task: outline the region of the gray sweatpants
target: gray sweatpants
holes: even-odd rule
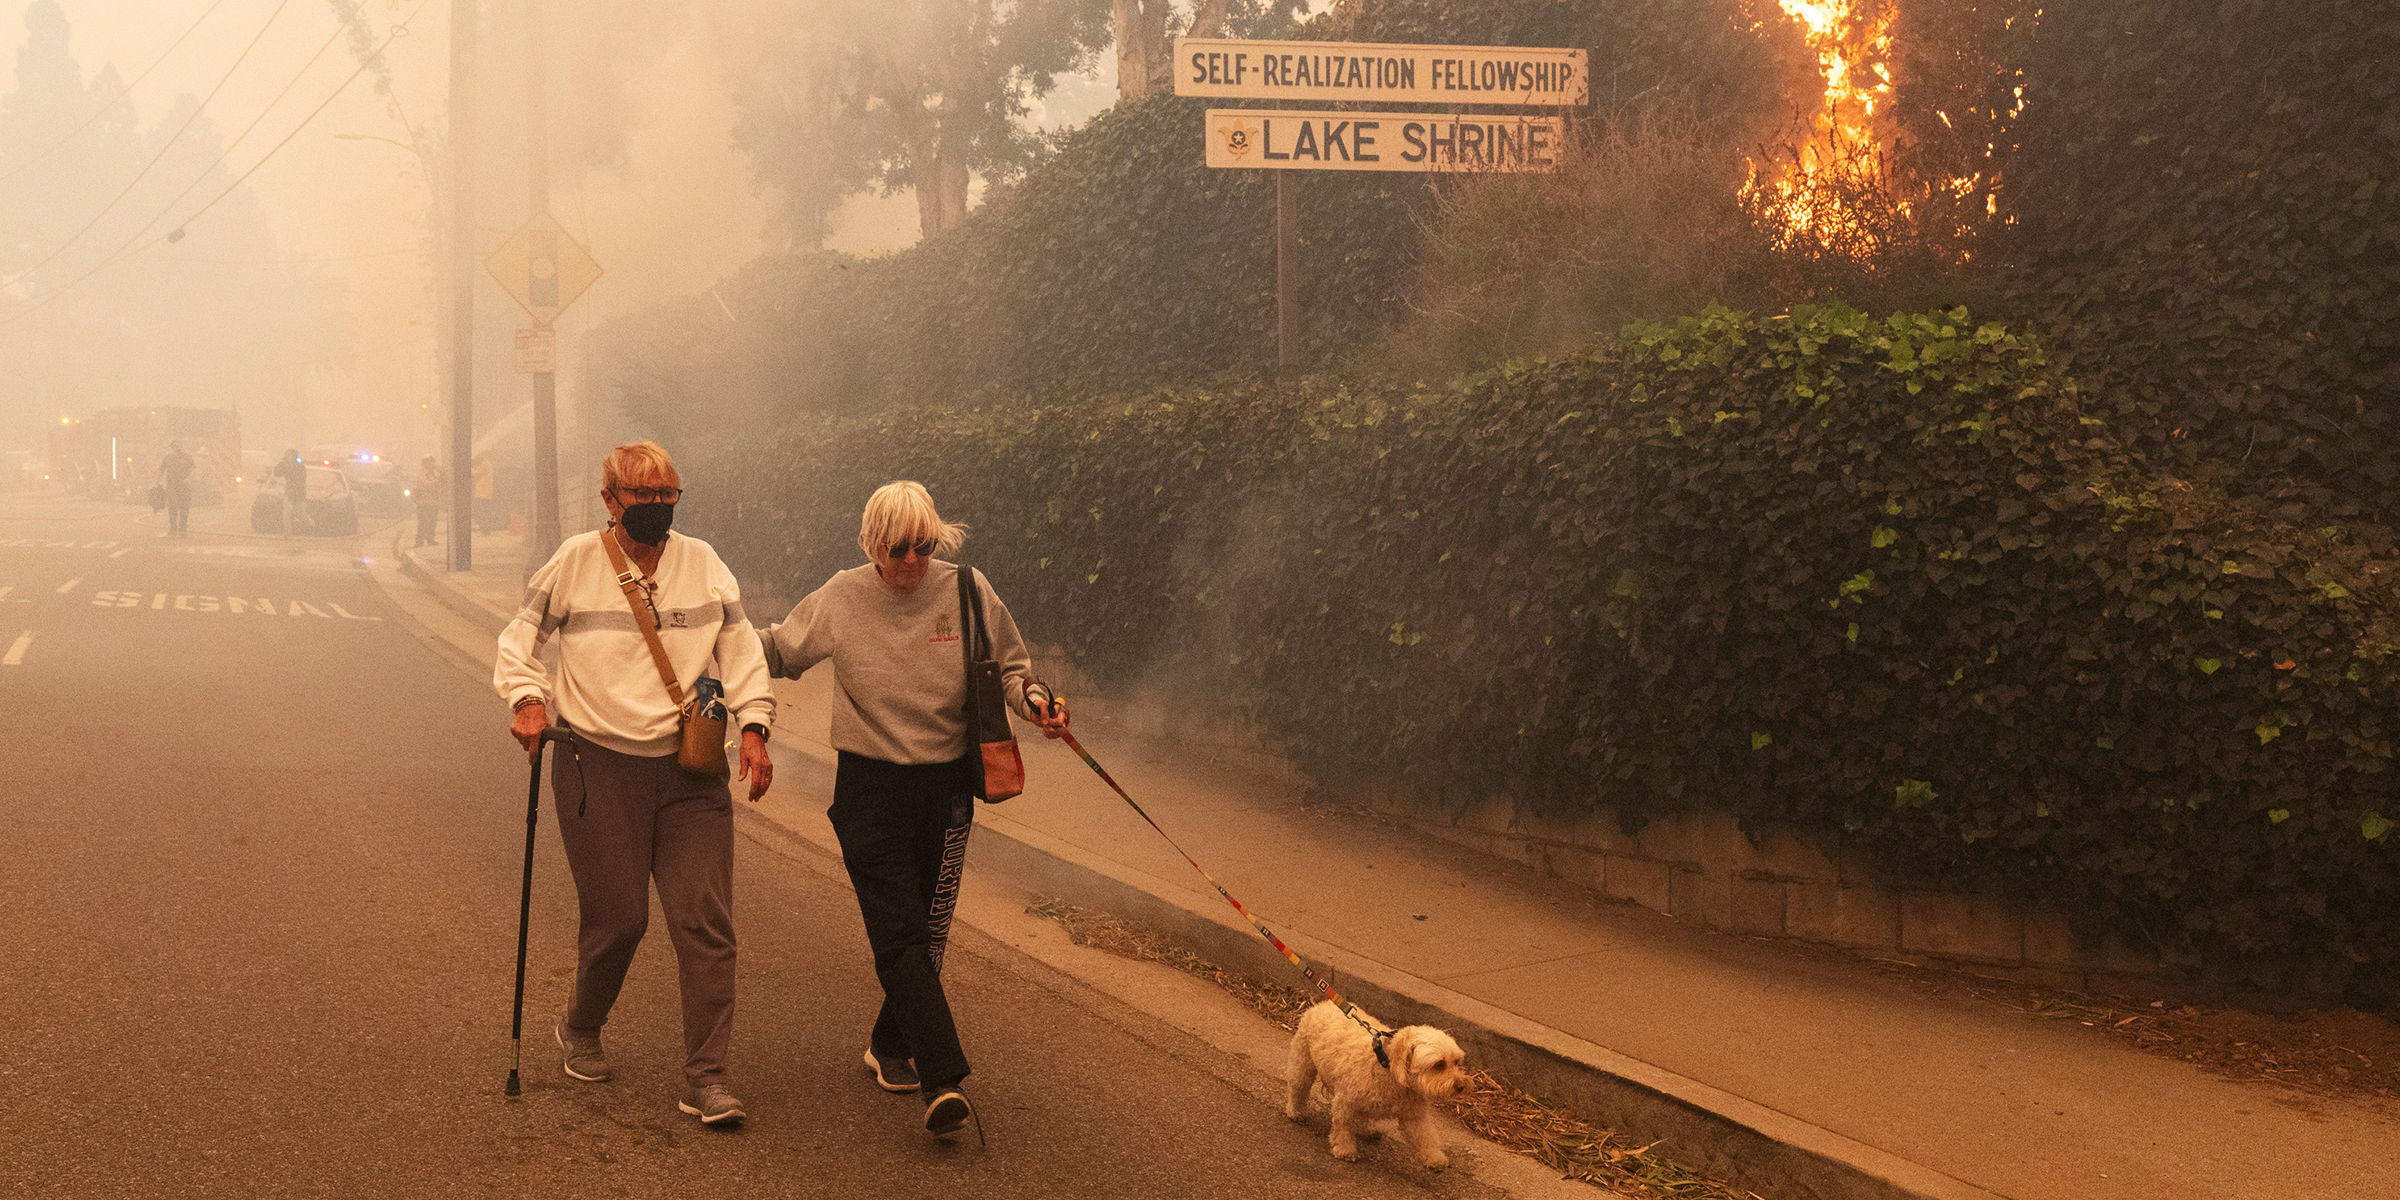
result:
[[[579,962],[566,1024],[575,1030],[599,1030],[611,1011],[648,922],[650,883],[654,878],[678,964],[688,1084],[722,1082],[735,1004],[736,941],[732,923],[732,807],[725,784],[685,774],[672,755],[650,758],[625,755],[577,738],[554,753],[552,784],[558,825],[578,894],[580,914]]]

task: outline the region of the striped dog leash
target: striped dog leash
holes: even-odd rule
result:
[[[1354,1005],[1345,999],[1262,921],[1233,896],[1155,821],[1067,730],[1059,729],[1059,736],[1082,760],[1086,765],[1156,831],[1241,915],[1319,991],[1341,1011],[1368,1032],[1379,1065],[1388,1068],[1390,1064],[1386,1044],[1393,1031],[1379,1028]]]

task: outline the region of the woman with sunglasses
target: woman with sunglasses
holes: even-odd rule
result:
[[[957,565],[943,559],[961,546],[967,527],[943,521],[922,484],[901,480],[878,489],[865,506],[858,543],[868,562],[833,576],[761,636],[770,673],[792,679],[828,658],[837,666],[830,742],[839,754],[830,816],[857,897],[885,996],[863,1062],[884,1090],[925,1096],[925,1129],[939,1136],[959,1130],[973,1110],[960,1088],[969,1071],[939,974],[974,812]],[[977,571],[991,645],[1011,708],[1055,737],[1068,726],[1064,704],[1031,678],[1029,653],[1010,612]]]

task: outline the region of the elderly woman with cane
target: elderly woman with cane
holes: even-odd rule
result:
[[[981,612],[967,611],[958,566],[938,556],[955,556],[967,527],[943,520],[922,484],[900,480],[876,490],[864,509],[858,543],[868,562],[838,573],[760,635],[770,673],[793,679],[824,659],[834,661],[840,694],[834,702],[830,741],[839,754],[830,816],[859,904],[885,997],[862,1057],[881,1088],[926,1097],[924,1127],[937,1136],[958,1131],[974,1113],[960,1087],[970,1071],[940,975],[972,820],[980,758],[969,723],[966,648],[978,635],[969,623],[983,617],[1007,705],[1055,737],[1068,726],[1064,704],[1031,678],[1030,658],[1012,616],[980,572],[970,574]]]
[[[728,1085],[726,1063],[734,1006],[736,944],[731,918],[733,814],[725,778],[723,709],[740,725],[740,776],[754,802],[770,787],[771,765],[764,745],[774,708],[768,677],[734,577],[707,543],[670,532],[681,480],[664,448],[644,441],[615,448],[603,462],[601,495],[611,519],[606,529],[569,538],[531,579],[523,608],[500,635],[494,686],[513,708],[511,733],[534,755],[554,710],[568,737],[551,764],[556,818],[580,903],[579,954],[571,1003],[554,1030],[566,1075],[593,1083],[611,1078],[599,1037],[646,927],[653,878],[677,958],[686,1056],[680,1110],[711,1126],[738,1124],[745,1112]],[[552,633],[559,635],[559,670],[553,682],[538,655]],[[708,695],[711,668],[722,682],[722,710]]]

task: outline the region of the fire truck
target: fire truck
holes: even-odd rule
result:
[[[240,483],[241,463],[240,421],[237,411],[160,406],[105,409],[81,421],[66,420],[51,429],[50,461],[53,476],[73,491],[96,498],[140,500],[159,479],[159,466],[171,441],[179,441],[196,464],[191,480],[194,505],[220,505]]]

